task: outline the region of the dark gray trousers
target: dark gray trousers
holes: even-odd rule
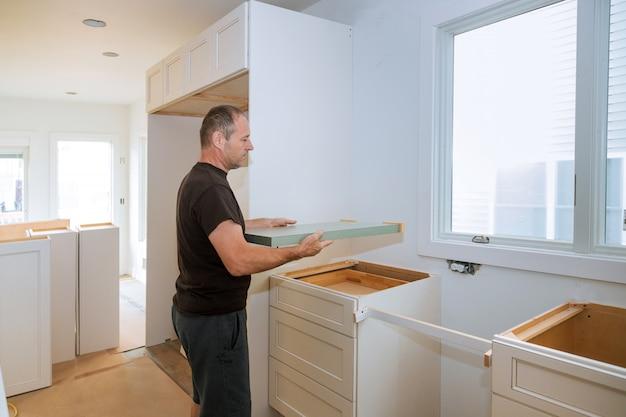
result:
[[[200,417],[251,417],[251,408],[246,313],[245,309],[227,314],[206,316],[182,313],[172,306],[172,319],[175,330],[186,354],[192,371],[193,393],[193,401],[200,406]]]

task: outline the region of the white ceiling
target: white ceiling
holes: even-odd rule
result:
[[[88,102],[130,104],[144,97],[144,74],[147,69],[241,3],[242,0],[0,0],[0,97],[11,97]],[[318,0],[264,0],[264,2],[299,11],[313,4]],[[86,18],[104,20],[108,25],[103,28],[91,28],[81,23]],[[106,50],[119,53],[119,57],[109,58],[102,55]],[[68,90],[78,92],[76,96],[65,95]]]

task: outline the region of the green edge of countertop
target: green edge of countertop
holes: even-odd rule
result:
[[[391,223],[387,224],[371,223],[349,222],[334,222],[330,223],[324,223],[296,225],[283,227],[251,229],[246,231],[245,237],[248,242],[265,246],[276,247],[296,245],[307,236],[319,230],[324,232],[322,238],[324,240],[332,240],[397,233],[401,232],[401,224]]]

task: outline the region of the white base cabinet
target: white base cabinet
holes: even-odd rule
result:
[[[626,417],[626,309],[592,304],[567,303],[495,337],[493,344],[492,365],[493,417],[530,416],[548,416],[570,417],[587,416]]]
[[[399,312],[412,316],[438,320],[439,302],[438,280],[429,281],[428,274],[358,261],[345,261],[339,263],[271,276],[270,282],[270,364],[269,401],[271,406],[285,415],[316,417],[339,416],[372,417],[386,415],[397,417],[413,417],[418,409],[424,410],[424,416],[438,416],[439,368],[439,342],[419,335],[403,336],[404,332],[384,323],[365,321],[356,323],[359,310],[365,306],[396,306]],[[370,370],[380,366],[386,368],[372,379]],[[428,383],[422,386],[414,382],[418,378]],[[422,298],[419,294],[429,294]]]
[[[50,326],[50,240],[46,238],[0,243],[0,363],[7,397],[51,385]]]
[[[118,227],[110,224],[79,227],[79,332],[78,354],[84,354],[117,347],[119,343],[119,242]]]

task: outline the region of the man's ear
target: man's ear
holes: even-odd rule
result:
[[[224,144],[226,140],[222,132],[218,131],[214,131],[212,135],[211,140],[212,144],[219,149],[222,150],[224,149]]]

